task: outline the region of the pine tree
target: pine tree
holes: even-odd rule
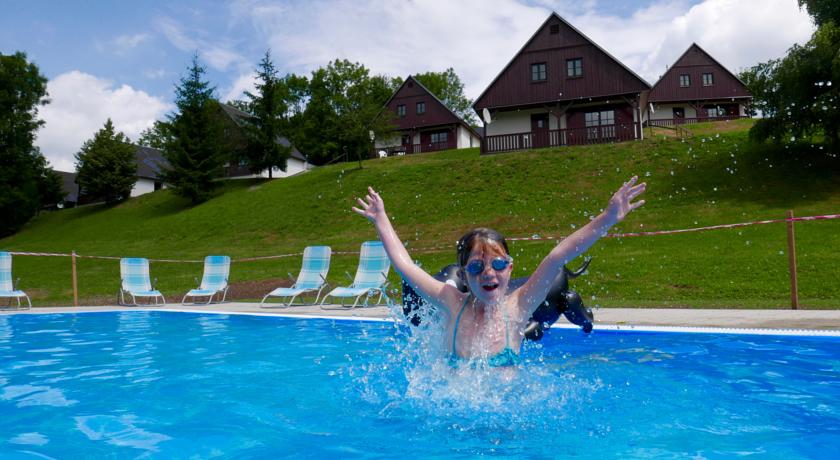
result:
[[[225,150],[224,130],[219,115],[221,108],[213,96],[214,90],[203,78],[206,71],[199,63],[197,55],[194,55],[188,74],[180,80],[180,85],[176,87],[176,106],[179,112],[170,116],[168,134],[162,156],[169,162],[162,175],[163,180],[179,195],[190,199],[194,204],[204,201],[209,198],[216,184],[214,180],[222,176],[224,163],[226,159]]]
[[[135,158],[135,147],[131,145],[128,138],[121,132],[116,132],[110,117],[102,128],[91,139],[85,142],[80,151],[75,155],[76,160],[77,182],[81,189],[81,193],[97,199],[102,199],[109,203],[115,202],[128,198],[137,179],[136,174],[137,166]]]
[[[255,173],[268,169],[270,179],[274,166],[285,171],[288,158],[291,152],[291,147],[282,145],[278,141],[286,121],[285,117],[289,109],[286,100],[287,93],[280,81],[268,50],[261,61],[257,70],[257,94],[245,92],[250,101],[246,104],[251,110],[253,117],[249,119],[246,131],[248,135],[248,145],[245,151],[245,158],[251,171]]]

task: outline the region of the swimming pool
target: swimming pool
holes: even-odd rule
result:
[[[185,458],[236,457],[444,458],[484,455],[519,458],[591,457],[726,458],[756,454],[762,458],[830,458],[840,451],[840,338],[601,331],[588,335],[569,329],[551,329],[540,344],[526,347],[523,367],[515,371],[451,370],[412,349],[418,343],[396,324],[385,322],[132,311],[107,313],[0,316],[0,457],[72,458],[131,457]]]

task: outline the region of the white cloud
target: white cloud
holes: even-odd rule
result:
[[[693,6],[686,0],[662,0],[637,9],[632,15],[613,15],[593,2],[538,0],[531,5],[512,0],[479,0],[451,1],[419,0],[408,2],[361,0],[350,2],[311,1],[305,9],[268,1],[244,0],[231,5],[233,18],[249,17],[260,38],[271,47],[276,62],[286,71],[304,74],[339,57],[360,62],[374,72],[395,76],[453,67],[463,80],[467,97],[476,98],[531,36],[553,8],[568,21],[652,84],[658,77],[692,42],[696,42],[734,72],[770,58],[782,56],[792,44],[806,42],[814,28],[809,18],[792,0],[706,0]]]
[[[256,74],[253,72],[240,75],[234,82],[232,86],[221,99],[222,102],[238,99],[245,99],[244,92],[247,91],[252,93],[252,94],[256,92]]]
[[[132,35],[121,35],[115,38],[114,42],[120,50],[125,50],[137,47],[137,46],[152,37],[148,34],[144,33],[140,33]]]
[[[170,18],[164,17],[156,20],[156,27],[167,39],[171,44],[181,51],[198,52],[201,59],[205,60],[210,67],[217,70],[225,71],[232,67],[242,70],[252,65],[242,54],[233,51],[231,46],[227,46],[200,38],[194,38],[178,23]]]
[[[117,130],[121,131],[133,140],[137,139],[142,131],[151,126],[155,120],[160,119],[173,108],[170,103],[124,84],[118,87],[111,82],[79,71],[72,71],[58,76],[48,83],[48,91],[51,102],[40,109],[40,116],[47,123],[39,130],[36,143],[55,169],[71,172],[75,167],[74,155],[86,140],[92,138],[95,132],[101,129],[107,119],[111,118]]]

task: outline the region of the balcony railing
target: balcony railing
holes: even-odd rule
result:
[[[550,130],[538,132],[524,132],[499,135],[490,135],[485,137],[483,153],[493,153],[538,148],[593,144],[628,141],[637,138],[635,124],[617,124],[592,127]]]
[[[683,118],[657,119],[651,120],[645,122],[645,126],[662,127],[672,127],[677,125],[692,124],[710,122],[735,120],[745,118],[749,118],[748,116],[726,115],[727,116],[709,117]]]
[[[408,154],[431,152],[445,150],[454,148],[456,147],[450,145],[448,141],[443,142],[404,145],[389,147],[376,148],[371,156],[372,158],[392,156],[402,156]]]

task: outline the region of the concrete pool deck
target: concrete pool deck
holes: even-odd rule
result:
[[[790,329],[840,331],[840,310],[804,310],[716,309],[600,308],[595,311],[596,325],[645,327],[643,326],[754,329]],[[195,305],[167,304],[163,306],[124,307],[120,306],[62,307],[36,307],[30,310],[0,310],[0,315],[12,314],[67,313],[81,312],[122,311],[135,309],[217,313],[257,314],[268,315],[276,314],[285,315],[369,318],[388,318],[388,309],[384,307],[370,307],[347,309],[335,306],[328,310],[324,310],[317,306],[297,306],[285,308],[261,308],[258,303],[228,302],[214,305]],[[569,324],[561,319],[557,324]]]

